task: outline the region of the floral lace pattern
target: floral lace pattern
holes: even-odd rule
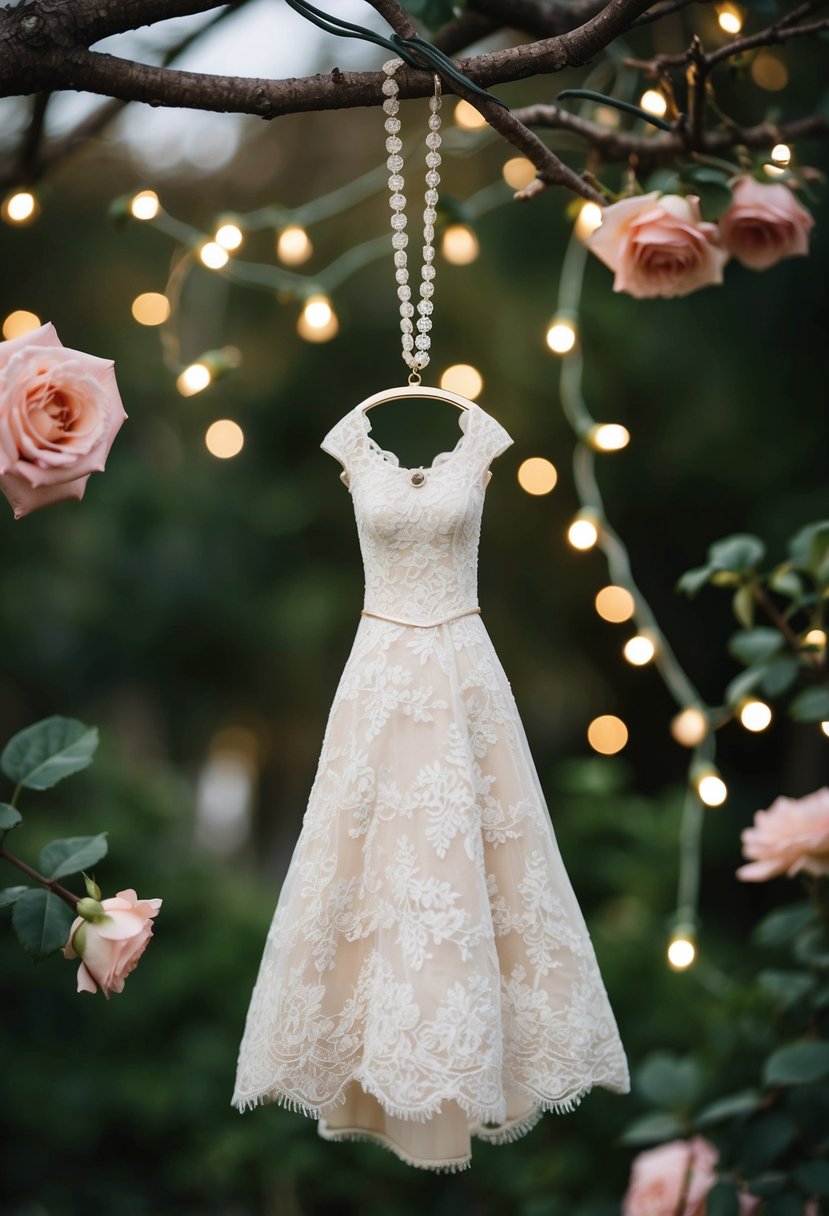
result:
[[[363,616],[333,701],[305,817],[269,932],[242,1039],[233,1103],[240,1108],[275,1100],[319,1119],[319,1133],[329,1139],[366,1138],[382,1144],[413,1165],[449,1171],[469,1165],[471,1135],[501,1143],[529,1131],[544,1110],[569,1110],[596,1084],[624,1094],[630,1089],[627,1062],[585,923],[564,867],[513,695],[480,616],[468,614],[438,625],[428,623],[477,606],[477,551],[488,464],[513,441],[496,420],[475,405],[461,418],[462,435],[454,451],[436,458],[421,484],[370,439],[366,415],[354,410],[335,426],[321,446],[340,461],[353,499],[366,577],[366,609],[423,626]]]

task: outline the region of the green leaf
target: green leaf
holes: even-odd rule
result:
[[[739,1216],[740,1207],[736,1188],[733,1183],[722,1181],[716,1183],[708,1194],[705,1206],[706,1216]]]
[[[699,199],[700,210],[704,221],[715,222],[731,207],[733,196],[731,188],[723,182],[711,182],[695,183],[693,191]]]
[[[759,1106],[762,1096],[758,1090],[745,1090],[716,1100],[705,1107],[696,1117],[694,1121],[698,1126],[704,1127],[753,1113]]]
[[[6,803],[0,803],[0,831],[5,831],[13,829],[22,821],[22,817],[17,809]]]
[[[804,590],[803,582],[799,575],[790,568],[787,563],[773,570],[768,579],[770,589],[780,594],[795,600],[799,600]]]
[[[829,549],[829,519],[809,524],[798,532],[789,543],[789,552],[794,565],[816,574],[823,563]]]
[[[786,1009],[797,1003],[801,998],[814,989],[816,982],[815,977],[808,972],[798,971],[774,970],[770,969],[762,972],[758,975],[758,981],[762,988],[774,996],[780,1006]]]
[[[792,941],[813,919],[815,914],[812,905],[807,902],[800,902],[784,908],[774,910],[759,922],[752,934],[752,939],[755,944],[767,947],[790,946]]]
[[[664,194],[676,194],[679,184],[679,176],[673,169],[665,168],[658,168],[649,174],[644,186],[645,192],[657,191]]]
[[[27,891],[32,889],[26,886],[17,886],[0,890],[0,909],[11,906]]]
[[[42,888],[29,890],[18,898],[14,906],[12,923],[20,943],[29,954],[36,959],[41,959],[61,949],[65,945],[74,916],[72,910],[55,894]]]
[[[650,1055],[639,1069],[636,1080],[638,1091],[656,1106],[672,1111],[685,1108],[691,1104],[698,1093],[701,1079],[697,1063],[691,1058],[680,1058],[662,1052]]]
[[[797,720],[814,722],[829,719],[829,688],[821,687],[813,687],[802,690],[789,705],[789,714]]]
[[[829,944],[822,926],[818,924],[811,924],[803,933],[796,942],[794,948],[795,957],[800,961],[817,968],[829,968]]]
[[[817,1040],[803,1040],[798,1042],[790,1043],[774,1052],[766,1061],[763,1076],[766,1086],[807,1084],[818,1081],[829,1075],[829,1043]]]
[[[676,585],[677,592],[682,592],[691,597],[697,594],[700,589],[710,581],[712,569],[709,565],[695,568],[686,572],[681,576]]]
[[[766,665],[760,684],[763,691],[770,697],[775,697],[787,691],[799,674],[800,666],[797,659],[789,655],[781,655],[776,658]]]
[[[743,585],[735,592],[732,602],[732,609],[736,618],[745,628],[750,630],[754,622],[755,601],[751,586]]]
[[[51,880],[80,872],[91,867],[107,854],[108,845],[105,832],[93,837],[76,837],[53,841],[45,847],[40,856],[38,868]]]
[[[765,555],[765,547],[760,538],[750,534],[734,534],[712,544],[708,552],[709,564],[716,569],[727,570],[741,574],[745,574],[755,570]]]
[[[731,655],[747,666],[759,661],[769,658],[780,650],[783,644],[782,634],[775,628],[763,626],[742,631],[732,636],[728,644],[728,648]]]
[[[751,1121],[744,1129],[740,1157],[742,1172],[747,1176],[758,1173],[772,1165],[791,1144],[797,1136],[797,1127],[792,1119],[778,1112],[771,1112]]]
[[[98,731],[74,719],[51,717],[26,728],[11,739],[0,756],[0,768],[13,781],[27,788],[39,790],[50,788],[63,778],[88,766],[98,745]]]
[[[652,1112],[642,1116],[629,1125],[621,1137],[621,1143],[632,1145],[659,1143],[684,1135],[685,1129],[682,1123],[673,1115],[668,1112]]]
[[[760,1197],[765,1197],[779,1195],[785,1190],[789,1180],[787,1175],[779,1172],[767,1172],[747,1181],[747,1187],[751,1194]]]
[[[798,1193],[790,1191],[765,1200],[762,1208],[763,1216],[803,1216],[804,1208],[803,1196]]]
[[[765,665],[758,665],[747,669],[730,681],[726,688],[724,695],[726,703],[731,706],[735,705],[759,684],[765,675],[766,671]]]
[[[816,1160],[802,1164],[795,1169],[794,1174],[795,1181],[805,1191],[810,1194],[815,1194],[824,1196],[829,1195],[829,1162]]]

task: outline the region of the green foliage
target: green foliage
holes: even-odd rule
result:
[[[680,179],[688,191],[699,198],[701,214],[706,221],[715,222],[728,210],[732,201],[732,190],[728,182],[734,174],[717,167],[705,164],[692,164],[681,167]]]
[[[21,731],[10,740],[0,756],[0,767],[5,775],[15,783],[29,789],[40,790],[50,788],[67,776],[82,770],[90,764],[98,744],[98,731],[72,718],[50,717]]]
[[[19,811],[8,803],[0,803],[0,831],[8,831],[14,828],[22,821],[22,817]]]
[[[436,30],[451,21],[461,6],[457,0],[403,0],[403,6],[412,16],[421,21],[430,30]]]
[[[34,958],[39,960],[62,949],[66,943],[73,918],[72,910],[53,892],[40,888],[25,891],[15,900],[12,917],[15,932],[22,946]]]
[[[76,837],[53,841],[41,853],[38,864],[40,871],[48,878],[55,879],[81,872],[101,860],[107,853],[107,833],[101,833],[93,837]]]

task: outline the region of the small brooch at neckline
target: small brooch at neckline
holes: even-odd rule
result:
[[[412,485],[418,488],[424,484],[426,480],[426,476],[422,469],[413,470],[410,476],[410,481]]]

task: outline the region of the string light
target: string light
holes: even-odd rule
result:
[[[487,121],[477,109],[464,100],[459,100],[455,107],[453,115],[455,124],[462,129],[467,130],[481,129],[487,125]]]
[[[339,322],[330,300],[325,295],[316,295],[309,298],[306,302],[297,323],[297,331],[301,337],[307,341],[318,343],[326,342],[334,337],[339,329]]]
[[[626,427],[620,424],[607,423],[594,426],[588,434],[588,440],[595,449],[606,452],[621,450],[630,443],[630,434]]]
[[[441,247],[442,255],[447,262],[456,265],[468,265],[475,261],[479,255],[480,247],[477,235],[467,224],[457,223],[448,226],[443,235]]]
[[[763,170],[767,176],[774,178],[782,177],[786,174],[786,170],[784,167],[768,162],[763,165]]]
[[[718,23],[721,29],[728,34],[734,35],[740,32],[744,23],[743,11],[736,5],[727,1],[716,6]]]
[[[787,68],[778,56],[766,51],[762,51],[754,58],[751,65],[751,75],[754,83],[764,90],[775,92],[784,89],[788,83],[789,75]]]
[[[686,969],[694,962],[696,955],[696,948],[689,931],[678,930],[672,937],[667,948],[667,956],[669,964],[674,970],[681,971]]]
[[[825,736],[829,737],[829,720],[823,720],[820,725],[822,731]]]
[[[617,585],[608,585],[600,590],[595,596],[595,607],[599,616],[606,621],[612,623],[622,623],[631,619],[635,611],[635,603],[633,595],[625,588]]]
[[[756,699],[747,699],[739,706],[739,719],[744,728],[754,733],[762,732],[769,726],[772,720],[772,710],[766,703]]]
[[[598,754],[610,755],[618,753],[626,746],[629,736],[627,727],[621,719],[614,715],[601,715],[593,720],[588,727],[587,736],[590,745]]]
[[[708,807],[718,807],[724,803],[728,793],[726,785],[716,770],[709,768],[698,773],[695,784],[700,800]]]
[[[302,264],[309,260],[313,252],[313,245],[305,229],[298,225],[288,225],[279,233],[276,244],[277,255],[283,264],[289,266],[294,266]]]
[[[577,334],[573,322],[565,318],[555,318],[549,327],[546,334],[546,344],[553,353],[564,355],[572,351],[576,343]]]
[[[574,227],[576,235],[579,239],[584,241],[588,239],[590,235],[600,227],[603,220],[603,210],[597,203],[587,201],[581,206]]]
[[[160,204],[158,196],[154,190],[145,190],[136,194],[130,201],[129,208],[131,214],[135,219],[146,221],[154,219],[160,210]]]
[[[630,638],[626,643],[623,650],[624,657],[632,666],[643,666],[652,661],[656,653],[656,647],[652,638],[645,633],[641,633]]]
[[[514,189],[518,190],[526,188],[536,178],[536,169],[530,160],[524,157],[516,157],[508,160],[502,168],[502,176],[507,185]]]
[[[190,365],[181,372],[176,381],[177,389],[182,396],[188,397],[196,394],[207,388],[212,380],[212,374],[209,367],[205,363],[197,362]]]
[[[215,234],[215,242],[222,248],[227,251],[234,251],[240,248],[244,239],[244,235],[240,227],[235,222],[227,222],[220,225]]]
[[[133,300],[131,308],[133,318],[140,324],[146,326],[156,326],[164,323],[169,317],[171,309],[169,300],[164,294],[155,292],[147,292],[139,295]]]
[[[787,144],[779,143],[772,148],[771,155],[771,160],[781,166],[788,166],[791,160],[791,150]]]
[[[215,241],[208,241],[199,246],[198,255],[204,266],[211,269],[218,270],[225,266],[229,260],[229,254],[227,250]]]
[[[440,380],[440,387],[448,391],[453,392],[472,400],[476,400],[483,390],[483,379],[480,373],[474,366],[467,364],[456,364],[447,368],[443,373]]]
[[[678,744],[693,749],[701,743],[708,731],[708,718],[698,707],[686,707],[672,719],[670,726],[671,735]]]
[[[573,548],[582,551],[588,550],[595,546],[599,537],[598,527],[595,518],[591,513],[581,512],[572,522],[568,528],[567,537],[570,544]]]
[[[234,421],[227,419],[222,419],[211,424],[208,428],[205,435],[205,444],[211,455],[220,459],[229,459],[239,454],[244,446],[244,434],[242,428]]]
[[[827,643],[827,633],[822,629],[816,628],[808,631],[803,639],[803,645],[809,647],[813,647],[821,650],[825,648]]]
[[[545,495],[551,492],[557,483],[558,473],[552,462],[542,457],[531,457],[524,460],[520,465],[517,472],[517,479],[521,488],[529,494],[537,496]]]
[[[6,197],[2,205],[2,216],[7,223],[18,226],[22,226],[32,222],[37,218],[40,208],[36,197],[30,190],[15,190]]]
[[[9,340],[20,337],[40,327],[42,323],[39,317],[32,312],[25,310],[16,310],[9,314],[3,322],[2,331],[4,339]]]
[[[642,95],[639,102],[641,109],[656,117],[662,117],[667,113],[668,103],[666,97],[659,89],[648,89]]]

